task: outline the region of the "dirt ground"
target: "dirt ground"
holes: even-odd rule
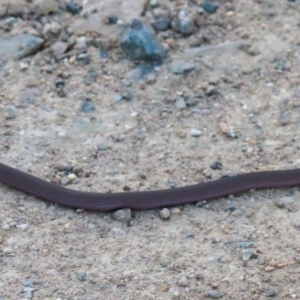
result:
[[[169,55],[151,76],[137,80],[133,75],[138,65],[122,57],[118,44],[106,50],[107,57],[99,55],[100,48],[89,46],[85,49],[91,59],[90,65],[76,60],[76,49],[63,59],[50,59],[46,46],[35,54],[20,60],[12,59],[2,61],[0,69],[0,161],[44,179],[60,181],[70,188],[87,191],[109,192],[163,189],[188,185],[229,175],[260,170],[290,169],[299,167],[300,131],[300,56],[299,3],[286,1],[233,0],[213,2],[220,6],[214,14],[198,12],[201,1],[161,1],[172,14],[180,9],[202,17],[192,35],[185,37],[170,28],[168,40],[156,33]],[[187,205],[171,211],[171,218],[162,220],[159,209],[133,212],[131,221],[123,223],[114,219],[111,213],[80,211],[51,204],[1,185],[0,194],[0,299],[88,300],[103,299],[207,299],[211,298],[234,299],[300,299],[300,223],[299,219],[300,197],[299,188],[254,191],[212,201],[204,205]],[[141,18],[142,1],[132,0],[125,3],[118,1],[84,1],[82,13],[72,16],[62,11],[46,17],[43,26],[54,19],[75,32],[79,36],[98,29],[101,37],[120,37],[122,26],[105,24],[103,17],[114,14],[127,23],[133,16],[149,24],[153,22],[150,7],[146,8],[147,14]],[[1,35],[14,35],[31,26],[29,17],[6,32],[2,27]],[[181,74],[174,74],[171,67],[176,63],[189,64],[194,70]],[[85,99],[93,100],[96,110],[81,112]],[[83,13],[99,5],[90,18],[82,18]],[[77,178],[72,181],[68,170],[79,170]],[[56,85],[61,78],[64,82],[63,95]],[[197,47],[190,46],[197,39],[201,41]],[[2,25],[8,20],[5,16],[0,21]],[[119,97],[130,94],[129,100]]]

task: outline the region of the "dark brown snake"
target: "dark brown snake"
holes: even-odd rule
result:
[[[110,193],[96,193],[75,191],[46,181],[16,169],[0,163],[0,182],[1,182],[11,187],[50,202],[69,207],[90,210],[108,211],[123,208],[130,208],[136,210],[141,210],[181,205],[192,203],[203,200],[209,200],[247,191],[252,189],[288,187],[300,185],[300,169],[256,172],[243,174],[189,186],[163,190],[136,192]]]

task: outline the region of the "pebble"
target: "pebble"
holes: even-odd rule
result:
[[[222,168],[222,162],[218,161],[214,162],[213,162],[210,167],[212,168],[210,169],[217,170],[221,170]],[[230,205],[232,205],[231,203]]]
[[[89,54],[85,53],[82,53],[78,55],[77,58],[78,61],[82,61],[85,65],[89,65],[91,61],[91,56]]]
[[[278,292],[274,289],[271,289],[267,291],[266,294],[267,297],[272,297],[276,295],[277,293]]]
[[[276,267],[271,266],[267,266],[266,268],[265,266],[265,271],[270,272],[276,269],[274,268]]]
[[[255,254],[255,250],[251,248],[245,250],[243,250],[242,255],[243,262],[244,261],[249,261],[251,258],[256,256]]]
[[[293,197],[289,196],[285,196],[285,197],[280,198],[280,202],[284,204],[284,205],[288,205],[294,203],[294,201]]]
[[[61,33],[62,27],[58,22],[50,22],[52,23],[47,23],[44,27],[43,32],[44,36],[45,36],[50,39],[54,36],[56,37]]]
[[[57,88],[61,88],[65,86],[65,82],[62,78],[58,78],[55,82],[55,87]]]
[[[212,297],[213,298],[217,298],[221,297],[221,293],[216,290],[210,290],[209,292],[208,290],[208,295]]]
[[[124,97],[120,94],[116,94],[114,97],[114,101],[116,102],[120,102],[123,98]]]
[[[209,84],[206,90],[206,95],[210,96],[216,94],[217,94],[217,87],[214,85],[210,84],[210,86]]]
[[[170,218],[171,214],[169,209],[167,208],[163,208],[165,209],[160,210],[159,215],[161,219],[166,220]]]
[[[81,10],[83,8],[76,3],[72,1],[67,1],[66,6],[66,11],[70,12],[73,15],[75,15],[78,14]]]
[[[86,100],[81,106],[80,111],[82,112],[86,112],[84,113],[94,111],[96,110],[96,106],[95,105],[92,101],[88,100]]]
[[[40,49],[44,42],[44,40],[36,36],[27,34],[21,34],[13,36],[8,36],[0,37],[0,56],[2,60],[6,60],[12,58],[18,58],[20,59],[35,53]],[[22,47],[19,46],[22,45]]]
[[[82,282],[85,282],[86,280],[87,275],[84,271],[84,273],[78,273],[77,276],[78,280]]]
[[[114,15],[112,15],[108,16],[108,20],[107,18],[109,24],[117,24],[118,20],[118,17]]]
[[[64,42],[60,41],[56,41],[51,47],[51,49],[56,57],[58,57],[65,53],[66,52],[68,48],[68,44]]]
[[[131,210],[129,209],[121,209],[116,211],[115,211],[112,216],[114,220],[121,222],[126,223],[130,221],[131,221],[132,217]]]
[[[180,280],[178,282],[178,286],[182,287],[186,287],[190,285],[189,284],[187,277],[183,276],[182,276]]]
[[[108,149],[108,146],[104,143],[98,143],[97,145],[97,149],[103,151],[104,151]]]
[[[81,36],[77,38],[76,41],[76,49],[85,49],[87,46],[86,42],[87,40],[85,36]]]
[[[77,177],[74,173],[72,173],[68,175],[68,179],[70,182],[74,181]]]
[[[187,36],[191,35],[194,31],[195,28],[194,21],[192,18],[193,17],[187,16],[186,17],[185,12],[179,12],[179,17],[171,22],[172,27],[175,31],[180,32],[183,36]]]
[[[258,47],[254,46],[252,46],[247,49],[247,54],[251,56],[255,56],[260,54],[261,52]]]
[[[183,213],[182,212],[179,208],[172,208],[171,211],[172,216],[173,215],[179,216]]]
[[[23,62],[20,62],[20,70],[25,71],[23,70],[27,70],[29,66],[27,66],[29,65]]]
[[[26,279],[21,283],[25,286],[29,286],[33,284],[34,280],[31,278],[27,278],[29,279]]]
[[[200,271],[198,271],[197,273],[196,271],[195,278],[199,280],[204,278],[204,274]]]
[[[223,211],[227,211],[231,212],[235,211],[235,206],[232,204],[228,204],[225,210]]]
[[[218,8],[218,6],[210,2],[205,1],[202,5],[202,7],[207,13],[211,13],[212,14],[216,12]]]
[[[134,18],[129,27],[123,34],[121,38],[120,45],[123,52],[126,58],[134,60],[157,61],[162,61],[166,54],[166,53],[163,47],[159,42],[152,28],[149,26]]]
[[[171,72],[176,75],[182,74],[186,74],[192,71],[195,67],[195,65],[184,61],[176,61],[171,64],[170,69]]]
[[[153,24],[152,22],[152,27],[157,31],[165,31],[169,29],[170,29],[171,25],[171,19],[168,17],[162,17],[158,19],[157,18]]]
[[[202,132],[201,130],[195,129],[191,129],[191,134],[193,137],[197,137],[201,136]]]
[[[178,98],[175,104],[175,106],[178,110],[182,110],[186,108],[187,106],[185,100],[183,98],[179,98],[179,100]]]
[[[255,244],[252,242],[238,242],[237,246],[239,247],[237,248],[244,249],[254,246],[253,245]]]

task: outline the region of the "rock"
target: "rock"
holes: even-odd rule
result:
[[[238,248],[242,249],[246,249],[253,246],[255,244],[252,242],[238,242],[237,247],[238,245]]]
[[[66,52],[67,48],[68,48],[68,44],[64,42],[60,41],[56,41],[51,47],[51,49],[53,53],[56,57],[59,57]]]
[[[182,276],[180,280],[178,282],[178,286],[182,287],[186,287],[190,285],[189,284],[187,277],[183,276]]]
[[[78,14],[81,10],[83,8],[76,3],[72,1],[68,1],[66,4],[66,11],[70,12],[73,15],[75,15]]]
[[[217,298],[221,297],[221,293],[216,290],[211,290],[208,292],[209,293],[207,294],[213,298]]]
[[[234,209],[236,209],[234,205],[230,203],[230,205],[229,203],[224,211],[227,211],[232,212],[236,210]]]
[[[152,28],[138,20],[134,19],[131,23],[129,27],[124,33],[121,38],[120,46],[126,58],[134,60],[157,61],[161,61],[166,56],[166,52],[162,46],[158,41]]]
[[[171,19],[168,17],[162,17],[158,19],[153,23],[152,22],[152,27],[157,31],[165,31],[169,29],[170,29],[171,25]]]
[[[174,74],[178,75],[179,74],[186,74],[192,71],[195,67],[193,64],[182,61],[177,61],[173,62],[170,68],[170,71]]]
[[[165,220],[170,218],[170,216],[171,214],[169,209],[165,208],[161,210],[160,210],[159,214],[161,219]]]
[[[251,259],[252,257],[256,257],[255,250],[251,248],[247,249],[242,252],[242,257],[243,261],[247,261]]]
[[[20,35],[1,37],[0,38],[0,56],[2,60],[7,60],[13,58],[18,58],[20,59],[33,54],[37,52],[40,49],[44,42],[44,40],[36,36],[27,34],[20,34]]]
[[[191,129],[191,134],[193,137],[197,137],[201,136],[202,132],[201,130],[195,129]]]
[[[48,39],[54,38],[58,37],[61,32],[62,28],[61,24],[60,24],[57,22],[51,22],[46,24],[43,29],[43,33],[47,40]]]
[[[284,205],[288,205],[294,203],[294,201],[293,197],[289,196],[285,196],[285,197],[280,198],[280,202],[284,204]]]
[[[216,94],[217,92],[217,87],[215,85],[209,84],[206,90],[206,95],[210,96]]]
[[[72,173],[68,175],[68,178],[69,182],[75,181],[74,180],[78,177],[73,173]]]
[[[108,147],[105,143],[101,142],[103,143],[98,143],[97,145],[97,149],[103,151],[107,150],[108,148]]]
[[[130,221],[131,221],[132,218],[131,211],[130,209],[121,209],[116,211],[115,211],[112,216],[114,220],[121,222],[126,223]]]
[[[182,10],[179,14],[178,18],[173,20],[171,24],[172,24],[172,27],[175,31],[180,32],[183,36],[187,36],[191,35],[194,31],[195,28],[194,23],[194,22],[191,16],[185,15],[187,14],[183,11]]]
[[[96,106],[95,105],[92,101],[88,100],[86,100],[81,106],[80,111],[82,112],[86,112],[84,113],[94,111],[96,110]]]
[[[211,14],[216,12],[218,8],[218,6],[210,2],[205,1],[202,5],[202,7],[207,13],[211,13]]]
[[[85,282],[86,280],[87,275],[84,271],[84,273],[78,273],[77,276],[78,280],[82,282]]]
[[[187,106],[185,100],[182,98],[180,98],[176,101],[175,106],[178,110],[182,110],[186,108]]]

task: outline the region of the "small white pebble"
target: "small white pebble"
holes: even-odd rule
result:
[[[74,181],[77,177],[74,173],[72,173],[68,175],[68,180],[70,181]]]
[[[202,133],[202,131],[197,129],[191,129],[191,135],[194,137],[199,137]]]
[[[171,214],[169,209],[165,208],[161,210],[160,210],[159,214],[161,219],[165,220],[170,218],[170,216]]]
[[[24,70],[28,69],[28,64],[27,64],[23,62],[21,62],[20,65],[20,70]]]

